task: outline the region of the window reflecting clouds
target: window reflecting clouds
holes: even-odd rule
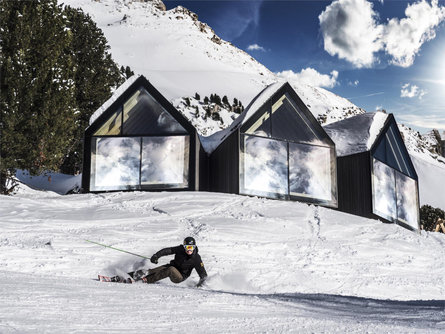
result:
[[[398,220],[415,228],[418,228],[418,212],[417,189],[415,180],[412,179],[396,171],[396,184],[397,202],[398,216]]]
[[[289,143],[289,171],[290,191],[291,195],[311,197],[328,201],[332,200],[333,193],[332,192],[331,158],[331,149],[326,147],[314,146],[301,144]]]
[[[396,203],[395,180],[394,170],[392,168],[377,160],[374,160],[373,182],[374,198],[373,204],[374,206],[374,213],[378,214],[385,218],[391,220],[396,217]]]
[[[159,189],[168,188],[187,188],[189,175],[189,155],[190,141],[189,136],[164,136],[162,137],[115,137],[93,138],[92,145],[91,173],[90,186],[91,191],[153,188]]]
[[[188,187],[188,171],[189,149],[189,137],[177,136],[169,137],[143,137],[142,154],[141,185],[163,185],[170,188],[175,187]]]
[[[373,158],[373,212],[382,217],[391,221],[397,220],[414,228],[418,228],[418,198],[417,185],[415,180],[397,171],[383,163]]]
[[[240,193],[245,194],[263,196],[275,198],[296,198],[301,197],[310,199],[316,202],[323,202],[327,204],[336,205],[335,161],[333,152],[333,148],[294,143],[254,136],[242,135],[242,144],[240,186]]]
[[[241,185],[241,193],[274,197],[274,194],[287,195],[288,191],[287,178],[288,180],[287,165],[287,143],[274,140],[251,136],[244,136],[243,157]]]
[[[95,154],[93,154],[91,170],[92,175],[91,190],[111,190],[130,189],[136,187],[139,183],[140,155],[140,142],[139,138],[95,138],[93,142]]]

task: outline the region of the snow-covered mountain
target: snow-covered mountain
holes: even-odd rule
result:
[[[215,93],[222,97],[223,95],[240,100],[245,106],[268,84],[282,80],[248,54],[228,42],[223,40],[206,24],[198,20],[198,16],[184,7],[177,7],[167,11],[161,1],[105,0],[66,0],[65,3],[74,7],[80,7],[92,17],[103,31],[110,45],[113,57],[120,65],[129,66],[138,74],[142,74],[171,101],[182,98],[193,97],[197,93],[202,97]],[[353,114],[365,112],[349,101],[321,88],[313,87],[295,82],[290,82],[305,103],[309,105],[312,112],[321,120],[331,122]]]

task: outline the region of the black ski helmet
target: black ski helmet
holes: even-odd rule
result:
[[[184,247],[185,245],[189,245],[196,246],[196,242],[194,238],[192,237],[186,237],[183,242]]]

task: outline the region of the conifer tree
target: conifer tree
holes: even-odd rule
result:
[[[214,103],[220,106],[221,106],[221,99],[219,95],[215,94],[214,97]]]
[[[209,99],[206,95],[204,98],[204,104],[207,105],[209,104]]]
[[[72,173],[80,168],[83,132],[92,113],[110,97],[111,89],[123,82],[124,78],[111,58],[105,37],[88,15],[84,14],[80,9],[58,6],[56,0],[40,1],[0,1],[0,110],[1,114],[0,125],[1,134],[0,157],[1,192],[5,192],[5,178],[14,174],[16,169],[26,169],[32,174],[38,174],[47,170],[57,171],[63,162],[64,171]],[[132,75],[131,69],[127,66],[125,75]]]
[[[80,9],[76,9],[66,6],[63,13],[66,17],[66,24],[72,36],[70,47],[70,52],[76,65],[74,74],[75,92],[75,102],[79,111],[79,116],[76,127],[74,141],[68,151],[60,171],[69,174],[74,174],[80,170],[82,161],[82,142],[84,129],[88,126],[89,119],[94,112],[111,96],[111,89],[123,83],[124,78],[134,74],[129,67],[119,69],[112,59],[106,39],[102,32],[88,14],[86,14]]]
[[[222,103],[225,105],[229,105],[228,99],[226,95],[224,95],[222,99]]]
[[[195,99],[198,101],[200,101],[200,96],[196,91],[195,95]]]
[[[77,118],[77,110],[73,100],[75,93],[74,81],[70,79],[74,70],[72,55],[68,52],[72,35],[65,29],[61,8],[55,0],[42,2],[24,1],[1,1],[0,8],[1,86],[0,93],[1,125],[1,152],[0,171],[2,176],[1,185],[4,192],[5,176],[13,174],[16,169],[25,169],[34,174],[50,169],[55,169],[59,166],[72,139],[73,126]]]

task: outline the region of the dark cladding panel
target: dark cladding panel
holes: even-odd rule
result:
[[[338,210],[349,213],[369,218],[373,217],[372,213],[371,180],[370,156],[369,152],[364,152],[357,154],[337,158],[338,194]]]
[[[239,194],[239,134],[238,130],[236,130],[226,138],[210,156],[209,167],[210,191]]]

